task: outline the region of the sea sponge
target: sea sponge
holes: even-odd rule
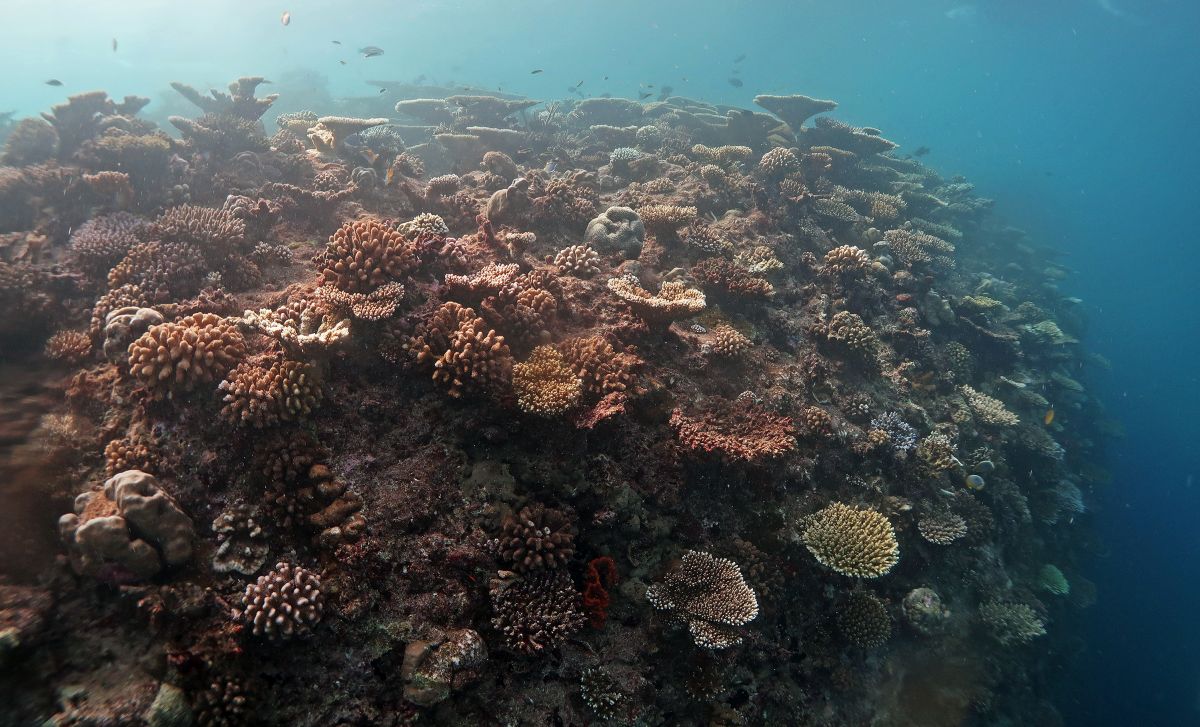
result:
[[[581,609],[581,599],[565,569],[537,570],[517,578],[498,578],[491,583],[489,593],[493,611],[492,623],[507,648],[520,654],[534,655],[556,647],[582,628],[587,618]]]
[[[858,509],[839,502],[835,502],[814,515],[802,535],[803,542],[819,563],[844,575],[863,578],[875,578],[888,573],[899,560],[899,549],[894,529],[886,517],[877,511],[868,508]]]
[[[706,303],[705,296],[700,290],[689,288],[683,283],[678,281],[670,281],[661,283],[659,294],[653,294],[640,287],[637,278],[631,275],[610,278],[606,286],[623,301],[627,303],[636,314],[651,324],[668,325],[673,320],[694,315],[704,310]]]
[[[128,362],[130,374],[141,382],[153,399],[172,398],[176,393],[191,391],[197,384],[210,382],[222,377],[246,355],[245,340],[233,322],[211,313],[197,313],[176,321],[154,325],[130,345]]]
[[[583,278],[587,278],[600,272],[600,268],[598,264],[599,256],[590,246],[585,244],[568,246],[560,251],[554,259],[554,264],[560,268],[563,274]]]
[[[926,514],[919,519],[917,524],[918,530],[923,538],[929,542],[939,545],[949,545],[967,534],[968,529],[966,521],[960,516],[948,511],[937,511]]]
[[[714,339],[712,345],[712,350],[715,354],[726,357],[737,357],[749,350],[753,344],[751,340],[729,325],[721,325],[713,330]]]
[[[874,594],[864,591],[855,591],[850,594],[838,614],[838,624],[844,636],[853,644],[867,649],[881,647],[891,636],[891,619],[883,602]]]
[[[842,245],[829,250],[824,257],[824,265],[822,272],[832,275],[850,275],[860,273],[870,265],[871,260],[865,251],[857,247],[849,245]]]
[[[745,581],[737,564],[730,560],[716,557],[706,552],[688,550],[657,583],[652,584],[646,591],[647,599],[655,609],[667,612],[684,623],[697,646],[709,649],[724,649],[738,644],[743,640],[737,629],[757,617],[759,610],[757,596]]]
[[[978,612],[979,618],[991,636],[1004,646],[1023,644],[1046,634],[1044,622],[1030,606],[1020,603],[993,600],[980,605]]]
[[[611,343],[599,336],[568,339],[557,346],[563,357],[564,362],[581,382],[585,393],[592,396],[601,397],[614,392],[625,392],[634,380],[634,370],[642,361],[630,353],[618,353]]]
[[[561,510],[546,507],[539,503],[521,509],[518,513],[505,516],[502,525],[502,533],[497,542],[497,548],[502,559],[511,565],[516,572],[565,567],[575,553],[573,541],[577,531],[570,516]]]
[[[527,360],[512,367],[512,386],[517,395],[518,405],[523,411],[549,417],[560,415],[571,409],[578,402],[582,392],[582,381],[566,364],[562,355],[552,346],[545,345],[536,347]]]
[[[968,385],[962,385],[959,390],[966,399],[978,422],[988,425],[1002,427],[1014,426],[1020,423],[1019,417],[1007,409],[1001,401],[980,392]]]
[[[508,383],[512,370],[511,354],[503,336],[488,328],[483,319],[476,316],[474,310],[449,301],[442,305],[429,321],[422,325],[408,348],[415,353],[416,361],[433,365],[433,379],[448,387],[450,396],[459,397],[466,390],[500,387]]]
[[[675,428],[680,442],[688,449],[718,454],[729,459],[748,462],[780,456],[796,448],[792,419],[775,414],[742,397],[732,402],[713,396],[702,410],[695,414],[686,414],[682,408],[676,408],[671,415],[670,424]]]
[[[620,252],[627,258],[635,258],[640,254],[645,238],[645,226],[640,216],[632,209],[625,207],[609,207],[606,211],[591,220],[585,230],[585,241],[595,249],[608,252]]]
[[[426,250],[397,231],[377,220],[371,219],[343,224],[329,239],[325,249],[314,258],[320,275],[319,284],[332,286],[349,293],[370,293],[386,283],[400,279],[418,267]]]
[[[320,576],[306,569],[284,562],[279,562],[272,571],[259,577],[255,583],[248,584],[242,597],[242,608],[241,617],[252,629],[254,636],[266,635],[270,639],[286,639],[307,634],[322,618],[324,607]]]
[[[71,549],[73,566],[82,574],[120,579],[144,580],[157,574],[162,568],[180,565],[191,558],[194,535],[192,522],[173,499],[162,490],[154,476],[137,470],[129,470],[110,477],[102,487],[80,494],[75,501],[73,514],[64,515],[59,521],[60,533]]]
[[[306,418],[320,402],[322,393],[316,370],[312,364],[290,360],[278,359],[265,366],[247,360],[231,370],[217,388],[224,393],[222,415],[232,423],[259,428]]]

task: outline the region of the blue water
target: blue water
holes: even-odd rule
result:
[[[375,94],[366,81],[427,79],[556,99],[582,79],[581,93],[634,96],[647,84],[672,86],[678,94],[748,106],[754,94],[799,92],[836,100],[842,120],[879,127],[908,150],[929,145],[928,163],[944,172],[964,174],[997,203],[999,213],[1059,250],[1077,273],[1063,288],[1084,299],[1092,323],[1088,345],[1112,361],[1112,370],[1093,387],[1128,433],[1110,452],[1114,482],[1097,517],[1107,553],[1088,573],[1099,586],[1099,603],[1087,613],[1085,654],[1078,672],[1063,677],[1061,707],[1071,725],[1200,724],[1200,621],[1196,620],[1199,495],[1193,476],[1200,471],[1200,399],[1195,208],[1198,202],[1200,78],[1200,4],[1189,0],[1010,0],[986,2],[736,2],[728,1],[426,2],[166,2],[78,3],[6,0],[0,32],[0,109],[34,114],[71,93],[96,88],[152,96],[147,114],[158,119],[185,107],[166,84],[173,79],[218,88],[237,75],[260,74],[276,79],[278,92],[334,97]],[[385,48],[385,55],[365,60],[353,50],[369,44]],[[729,84],[734,58],[742,54],[740,88]],[[42,85],[49,77],[63,80],[62,89]]]

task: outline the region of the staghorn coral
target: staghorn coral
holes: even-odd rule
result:
[[[231,423],[262,428],[284,422],[291,422],[307,417],[320,402],[322,393],[315,366],[304,362],[278,359],[265,366],[249,361],[243,362],[231,370],[218,386],[219,391],[224,392],[222,414]]]
[[[661,283],[659,294],[653,294],[642,288],[635,277],[629,275],[608,279],[607,288],[628,305],[639,316],[652,325],[668,325],[673,320],[694,315],[704,310],[706,303],[704,295],[701,291],[689,288],[681,282],[671,281]]]
[[[59,532],[71,551],[73,567],[82,574],[119,581],[148,579],[167,567],[179,566],[191,558],[194,534],[192,522],[173,499],[162,489],[154,476],[137,470],[128,470],[110,477],[103,486],[80,494],[75,500],[74,513],[63,515],[59,521]]]
[[[671,415],[670,423],[675,429],[680,442],[688,449],[718,454],[729,459],[747,462],[781,456],[796,447],[792,419],[769,412],[751,401],[741,398],[732,403],[713,396],[706,406],[697,414],[686,414],[682,408],[676,408]]]
[[[564,274],[586,279],[600,272],[597,262],[599,258],[596,252],[589,246],[585,244],[568,246],[559,252],[554,259],[554,264],[559,267]]]
[[[331,235],[325,249],[314,258],[320,275],[319,284],[332,286],[349,293],[369,293],[384,284],[402,278],[420,265],[426,250],[418,242],[410,240],[397,231],[376,220],[346,223]]]
[[[575,553],[573,542],[577,531],[567,513],[538,503],[521,509],[518,513],[505,516],[501,528],[502,532],[497,541],[497,548],[502,559],[520,573],[541,569],[565,568]]]
[[[302,567],[279,561],[272,571],[259,577],[255,583],[248,584],[242,596],[240,618],[252,627],[252,633],[256,636],[267,636],[270,640],[287,639],[308,634],[322,618],[324,611],[324,602],[320,576]]]
[[[893,527],[885,516],[872,509],[858,509],[839,502],[834,503],[815,514],[803,532],[802,539],[807,548],[820,563],[844,575],[862,578],[875,578],[890,572],[899,559],[899,549]]]
[[[667,612],[686,625],[695,644],[706,649],[724,649],[739,644],[742,639],[738,629],[756,618],[759,612],[758,600],[753,590],[747,585],[737,564],[730,560],[715,557],[707,552],[688,550],[657,583],[652,584],[646,591],[646,598],[655,609]]]
[[[922,516],[918,521],[918,531],[926,541],[939,545],[948,545],[958,540],[967,534],[967,523],[961,516],[947,511],[936,511]]]
[[[846,639],[857,646],[869,649],[881,646],[891,637],[891,619],[883,602],[874,594],[864,591],[855,591],[849,595],[838,614],[838,625]]]
[[[561,353],[552,346],[545,345],[535,348],[528,360],[512,365],[512,384],[517,396],[518,405],[523,411],[549,417],[561,415],[576,405],[580,398],[583,388],[581,380],[566,363]]]
[[[246,354],[245,340],[232,322],[214,314],[202,313],[191,315],[177,321],[154,325],[130,345],[128,362],[130,374],[141,382],[152,398],[172,397],[177,393],[190,391],[198,384],[218,380]]]
[[[980,392],[968,385],[962,385],[959,390],[963,395],[975,416],[976,420],[983,424],[1000,427],[1006,427],[1015,426],[1020,423],[1019,417],[1008,410],[1001,401]]]
[[[1026,604],[993,600],[979,606],[978,615],[989,634],[1002,645],[1007,646],[1024,644],[1046,634],[1045,625],[1032,608]]]
[[[483,319],[476,316],[473,310],[450,301],[442,305],[420,329],[408,347],[415,353],[416,361],[433,365],[433,379],[447,387],[451,397],[459,397],[465,391],[497,387],[508,383],[512,370],[511,354],[503,336],[487,328]]]
[[[556,647],[582,628],[586,618],[580,607],[580,598],[564,569],[542,569],[517,578],[499,578],[492,581],[489,592],[493,612],[492,625],[500,635],[505,647],[517,653],[532,656]]]

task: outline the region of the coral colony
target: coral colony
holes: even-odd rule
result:
[[[36,339],[53,397],[30,400],[22,434],[42,453],[41,495],[60,515],[60,555],[36,584],[0,584],[0,655],[8,713],[21,724],[86,725],[719,724],[862,725],[889,713],[907,724],[1048,723],[1054,708],[1039,698],[1060,624],[1095,597],[1076,565],[1084,551],[1076,520],[1100,480],[1096,405],[1079,382],[1081,320],[1052,284],[1063,270],[990,214],[990,201],[908,157],[878,131],[833,120],[836,103],[799,96],[757,96],[753,112],[677,97],[643,103],[611,97],[553,102],[465,95],[400,100],[391,119],[288,113],[263,126],[276,96],[257,96],[260,78],[240,78],[225,93],[172,84],[200,113],[171,119],[177,138],[138,116],[146,99],[85,93],[10,127],[0,160],[0,338],[10,347]]]

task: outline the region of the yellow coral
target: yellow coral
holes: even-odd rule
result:
[[[874,578],[888,573],[898,561],[899,551],[894,529],[886,517],[875,510],[853,508],[838,501],[817,513],[803,533],[802,538],[807,548],[820,563],[844,575],[866,578]]]
[[[522,363],[514,364],[512,372],[512,385],[517,394],[519,408],[526,412],[547,416],[561,415],[570,409],[578,402],[583,390],[582,381],[567,365],[563,357],[553,346],[545,345],[535,348],[528,359]]]

